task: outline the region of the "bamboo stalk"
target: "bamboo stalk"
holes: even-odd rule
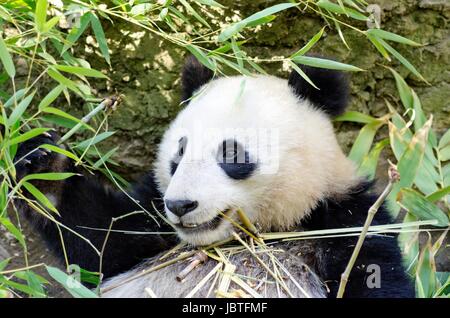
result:
[[[365,239],[371,223],[375,215],[391,191],[394,185],[400,178],[399,174],[395,166],[392,163],[388,172],[389,178],[389,182],[385,189],[375,202],[369,209],[367,217],[361,233],[359,237],[350,259],[347,265],[345,270],[342,274],[340,283],[337,295],[337,298],[342,298],[344,294],[347,283],[352,269],[355,263]]]

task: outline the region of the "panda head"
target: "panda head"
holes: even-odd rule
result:
[[[155,178],[163,196],[167,218],[175,225],[179,237],[193,245],[206,245],[229,237],[235,227],[228,218],[240,222],[235,212],[239,208],[263,231],[292,229],[302,219],[322,200],[343,196],[358,182],[354,166],[341,151],[336,140],[330,118],[343,112],[347,102],[348,92],[347,80],[343,74],[335,71],[306,67],[302,69],[321,90],[315,89],[294,71],[287,81],[276,77],[259,75],[252,77],[241,76],[214,78],[212,72],[192,57],[187,60],[182,74],[183,98],[190,99],[186,107],[182,110],[166,132],[160,145],[155,167]]]

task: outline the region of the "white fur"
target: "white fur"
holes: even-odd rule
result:
[[[331,122],[325,114],[315,108],[306,100],[302,100],[295,96],[286,80],[268,76],[246,77],[239,76],[217,79],[207,84],[201,91],[178,116],[165,134],[161,143],[155,168],[157,183],[166,200],[196,200],[200,204],[196,209],[180,218],[166,209],[167,218],[174,223],[192,223],[199,224],[210,221],[223,211],[231,207],[240,208],[265,231],[272,229],[286,231],[307,215],[325,197],[344,195],[349,188],[357,183],[355,167],[343,154],[337,143]],[[219,166],[216,159],[217,149],[224,139],[235,138],[242,141],[261,131],[270,132],[275,139],[262,139],[248,148],[253,160],[258,163],[258,168],[252,176],[244,180],[234,180],[228,177]],[[193,245],[205,245],[228,237],[233,230],[231,222],[223,222],[218,228],[194,234],[177,233],[182,239]],[[170,176],[170,163],[178,149],[178,140],[185,135],[188,140],[185,153],[174,175]]]

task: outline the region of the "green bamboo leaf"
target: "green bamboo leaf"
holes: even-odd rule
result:
[[[48,5],[47,0],[37,0],[35,14],[35,22],[36,28],[38,32],[45,32],[45,25],[47,13],[47,7]]]
[[[65,86],[61,84],[59,84],[54,88],[43,98],[39,104],[38,109],[41,110],[49,106],[61,93],[64,90]]]
[[[94,32],[94,34],[99,46],[99,48],[104,58],[107,62],[109,64],[111,64],[110,61],[109,49],[107,43],[103,29],[100,21],[96,15],[91,13],[90,14],[91,25]]]
[[[440,149],[440,157],[442,161],[445,161],[450,160],[450,145],[446,146],[444,148]]]
[[[291,59],[296,56],[301,55],[303,55],[311,49],[314,45],[314,44],[318,42],[322,36],[325,29],[325,25],[321,30],[310,39],[307,44],[306,44],[299,50],[295,53],[290,56]]]
[[[67,78],[56,70],[57,69],[50,68],[47,72],[48,75],[58,82],[71,90],[77,94],[81,96],[83,96],[76,83],[71,80]]]
[[[106,162],[108,162],[109,158],[116,152],[119,147],[116,147],[112,149],[105,154],[99,157],[101,158],[93,164],[93,167],[97,169]]]
[[[4,270],[8,264],[11,259],[12,258],[7,258],[7,259],[0,261],[0,272]]]
[[[15,77],[15,69],[13,61],[10,54],[9,53],[6,45],[0,33],[0,59],[3,65],[5,70],[11,79]]]
[[[366,157],[364,157],[362,162],[357,172],[361,175],[366,176],[371,180],[375,178],[375,175],[379,158],[380,155],[382,150],[388,145],[389,145],[389,139],[384,139],[376,144]]]
[[[403,188],[398,194],[397,201],[401,203],[408,211],[417,217],[421,220],[437,220],[438,222],[436,226],[443,227],[449,226],[449,222],[448,218],[444,212],[437,206],[428,200],[418,192],[412,189],[408,188]]]
[[[400,75],[393,69],[388,67],[388,68],[392,73],[395,79],[398,91],[403,105],[405,109],[409,109],[413,108],[413,97],[411,89]]]
[[[226,8],[223,5],[213,0],[195,0],[195,2],[209,6],[215,7]]]
[[[420,79],[425,82],[428,83],[412,64],[397,51],[395,49],[382,39],[378,39],[378,40],[383,47],[389,52],[393,55],[410,71]]]
[[[59,153],[63,155],[76,161],[77,161],[81,160],[74,154],[66,150],[54,145],[47,144],[43,144],[38,147],[41,148],[47,149],[54,152]]]
[[[8,145],[9,146],[24,142],[25,141],[42,134],[43,133],[50,130],[50,128],[34,128],[17,137],[13,138],[7,143]]]
[[[131,8],[130,13],[130,14],[135,16],[138,15],[144,15],[146,14],[152,9],[153,5],[154,4],[148,3],[141,3],[136,5],[135,5]]]
[[[366,21],[368,20],[368,17],[361,13],[353,9],[344,7],[343,9],[340,5],[331,2],[327,0],[320,0],[315,4],[321,8],[328,10],[334,13],[341,14],[345,14],[357,20]]]
[[[348,111],[342,115],[338,116],[333,119],[333,121],[341,122],[346,121],[351,122],[362,123],[366,124],[374,122],[378,119],[369,115],[365,114],[355,111]]]
[[[448,186],[435,192],[427,196],[426,199],[431,202],[435,202],[438,201],[446,196],[450,194],[450,186]]]
[[[352,148],[348,157],[352,160],[359,166],[362,162],[363,158],[368,154],[372,145],[374,137],[378,129],[384,124],[383,121],[377,121],[367,124],[362,128],[352,147]]]
[[[233,24],[224,30],[219,34],[218,39],[221,43],[227,40],[250,24],[250,25],[256,21],[263,21],[262,19],[268,16],[270,16],[280,11],[288,9],[299,5],[295,3],[282,3],[270,7],[256,13],[238,22]]]
[[[213,71],[217,70],[215,65],[207,56],[202,50],[195,46],[188,44],[187,46],[186,44],[186,49],[188,49],[197,59],[200,62],[205,66]]]
[[[4,105],[5,108],[8,108],[15,104],[15,101],[19,101],[25,94],[28,91],[25,89],[19,89],[15,94],[10,97]]]
[[[185,0],[179,0],[184,7],[186,8],[187,12],[191,13],[199,22],[203,24],[209,28],[211,28],[207,21],[203,19],[189,3]]]
[[[43,32],[48,32],[59,22],[60,18],[60,16],[55,16],[53,17],[45,23],[43,30]]]
[[[84,76],[100,78],[109,78],[98,70],[82,67],[77,66],[61,65],[54,65],[54,66],[57,70],[74,74]]]
[[[316,89],[320,90],[320,88],[318,88],[301,68],[293,62],[291,61],[289,61],[289,63],[294,70],[304,79],[312,86]]]
[[[107,131],[109,132],[104,132],[99,134],[96,136],[83,141],[76,145],[75,148],[82,149],[80,150],[85,150],[86,148],[96,144],[108,138],[114,134],[116,132]]]
[[[434,255],[431,249],[431,237],[422,251],[418,261],[418,265],[416,273],[416,278],[419,280],[420,284],[419,288],[421,297],[430,298],[433,294],[436,289],[437,282],[435,272],[436,274],[436,268],[435,264]]]
[[[62,172],[55,173],[51,172],[53,173],[41,173],[31,174],[24,177],[20,182],[21,183],[31,180],[38,180],[57,181],[64,180],[78,174],[74,173]]]
[[[243,60],[244,55],[237,44],[234,38],[231,39],[231,40],[233,52],[235,57],[236,57],[237,62],[240,68],[243,68],[244,65]]]
[[[439,141],[439,147],[440,149],[450,144],[450,129],[448,129],[444,135],[443,135]]]
[[[23,236],[21,232],[9,219],[4,217],[0,217],[0,224],[2,224],[17,240],[21,245],[24,250],[26,249],[26,244]],[[1,274],[0,277],[1,279]]]
[[[11,288],[12,289],[22,292],[30,296],[38,296],[43,297],[46,295],[36,295],[36,291],[28,286],[20,283],[15,282],[11,280],[6,279],[4,276],[0,275],[0,285],[5,285]]]
[[[22,100],[13,111],[7,121],[10,126],[17,122],[17,121],[21,119],[21,117],[31,102],[34,96],[35,92],[33,92]]]
[[[266,24],[274,20],[277,17],[274,15],[270,15],[263,17],[259,19],[252,21],[246,24],[246,27],[255,27],[262,24]]]
[[[91,19],[90,13],[88,12],[81,16],[80,21],[79,27],[77,29],[76,27],[72,28],[67,37],[64,45],[61,51],[61,55],[62,55],[75,43],[76,43],[79,38],[84,32],[89,24]]]
[[[93,132],[95,132],[95,129],[94,129],[89,125],[88,124],[83,122],[79,119],[59,109],[52,107],[46,107],[42,109],[42,112],[51,114],[70,120],[75,122],[76,123],[80,123],[86,128],[92,131]]]
[[[75,280],[73,276],[68,275],[57,268],[48,266],[46,266],[47,271],[51,277],[63,286],[73,297],[78,298],[99,298],[96,294],[89,289],[82,285],[79,281]]]
[[[26,181],[22,183],[22,184],[30,194],[31,194],[41,203],[47,208],[51,211],[57,214],[59,214],[57,210],[47,197],[38,189],[32,184]]]
[[[412,46],[422,46],[422,45],[416,42],[396,34],[391,32],[386,31],[379,29],[377,29],[373,28],[375,29],[370,29],[366,31],[368,35],[369,34],[375,36],[375,37],[400,43]]]
[[[386,50],[375,36],[368,34],[366,34],[367,37],[386,60],[391,61],[391,59],[387,51]]]
[[[44,284],[45,279],[29,270],[25,271],[15,273],[16,278],[21,273],[23,273],[23,279],[25,279],[26,280],[28,285],[31,289],[35,291],[34,295],[32,296],[35,298],[42,298],[46,297],[45,291],[42,285]]]
[[[292,58],[293,61],[297,63],[314,67],[329,69],[341,70],[344,71],[362,71],[364,70],[355,66],[338,62],[331,60],[314,57],[306,56],[297,56]]]
[[[397,167],[401,177],[400,181],[395,186],[402,187],[410,187],[415,179],[418,170],[421,165],[424,156],[425,150],[425,146],[428,136],[429,131],[431,126],[431,118],[413,137],[411,141],[398,162]]]

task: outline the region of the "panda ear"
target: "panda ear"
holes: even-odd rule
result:
[[[194,56],[190,55],[186,60],[182,72],[182,79],[181,77],[182,85],[182,100],[184,101],[192,97],[195,91],[208,82],[213,78],[214,73],[209,69],[199,62]]]
[[[344,112],[349,100],[349,83],[347,75],[342,72],[334,70],[318,68],[303,65],[299,66],[303,71],[320,90],[316,89],[304,79],[294,70],[292,72],[289,77],[288,83],[294,90],[295,94],[302,98],[309,99],[316,107],[332,117],[340,115]]]

